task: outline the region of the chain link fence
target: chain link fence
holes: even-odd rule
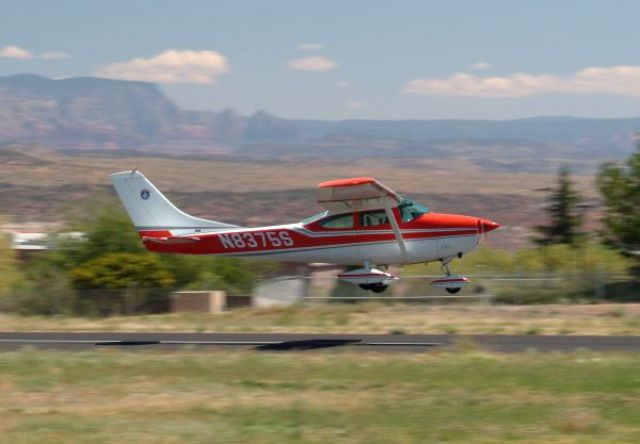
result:
[[[471,283],[455,295],[449,295],[443,290],[430,287],[432,279],[440,276],[422,275],[401,276],[400,281],[391,285],[384,293],[376,294],[330,276],[315,276],[293,275],[260,279],[254,288],[252,305],[257,308],[273,305],[355,303],[366,301],[376,301],[395,304],[449,304],[470,303],[493,304],[594,303],[611,301],[622,302],[640,301],[640,283],[629,275],[597,273],[588,275],[574,274],[545,273],[533,274],[470,275]],[[15,290],[0,300],[0,311],[26,314],[95,316],[136,315],[154,313],[165,313],[170,311],[171,293],[176,289],[154,288],[132,285],[125,289],[76,289],[53,286],[44,290]]]
[[[400,281],[389,286],[384,293],[376,294],[349,283],[339,281],[335,277],[321,276],[286,276],[270,279],[269,282],[278,281],[281,287],[288,281],[298,287],[303,283],[304,290],[300,294],[298,300],[305,303],[352,302],[375,300],[393,303],[420,303],[443,304],[475,301],[482,303],[512,304],[569,303],[588,303],[610,301],[640,301],[640,283],[626,274],[612,274],[598,273],[586,275],[582,274],[543,273],[545,274],[531,274],[469,275],[471,284],[463,288],[459,294],[449,295],[444,290],[431,287],[432,280],[442,276],[422,275],[401,276]]]

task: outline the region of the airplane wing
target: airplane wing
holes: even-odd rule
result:
[[[318,203],[332,213],[341,213],[384,209],[387,215],[398,244],[399,249],[404,261],[408,258],[407,250],[397,221],[391,209],[400,205],[402,198],[392,190],[376,180],[369,177],[336,180],[320,183],[318,187]]]
[[[324,208],[335,214],[357,211],[362,211],[391,208],[397,207],[402,200],[395,192],[373,178],[366,177],[336,180],[320,183],[318,186],[318,203]]]

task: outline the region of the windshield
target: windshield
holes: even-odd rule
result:
[[[429,209],[408,199],[404,199],[398,207],[400,212],[401,216],[403,222],[409,222],[420,216],[429,212]]]
[[[302,220],[301,222],[303,225],[307,225],[312,223],[323,218],[328,215],[329,212],[325,210],[319,213],[313,215]]]

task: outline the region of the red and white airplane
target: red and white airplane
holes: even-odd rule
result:
[[[135,170],[112,174],[110,178],[147,250],[162,253],[213,255],[267,259],[296,262],[327,262],[346,265],[363,265],[358,269],[342,273],[337,277],[379,294],[399,278],[374,267],[437,261],[441,262],[445,276],[431,282],[434,287],[446,289],[451,295],[457,292],[470,281],[463,276],[451,274],[448,267],[450,261],[476,249],[481,235],[501,226],[496,223],[485,219],[463,215],[439,214],[400,196],[373,178],[364,177],[330,181],[318,185],[318,203],[326,210],[300,222],[283,225],[247,228],[191,216],[178,209],[141,173]]]

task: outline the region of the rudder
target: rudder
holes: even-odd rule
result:
[[[113,173],[110,178],[116,191],[135,227],[139,231],[170,230],[196,230],[205,229],[209,231],[217,229],[233,228],[237,226],[195,217],[187,214],[180,210],[172,203],[140,172],[136,170]]]

